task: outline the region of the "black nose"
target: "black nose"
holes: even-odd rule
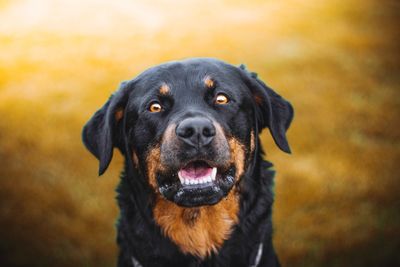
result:
[[[210,144],[214,137],[216,133],[215,128],[213,124],[209,119],[201,117],[196,117],[192,118],[188,118],[183,120],[176,128],[176,133],[178,137],[186,143],[194,147],[199,148]]]

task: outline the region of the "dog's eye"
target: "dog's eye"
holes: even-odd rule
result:
[[[162,110],[162,106],[157,102],[153,102],[149,107],[149,111],[153,113],[156,113],[161,111]]]
[[[217,95],[215,99],[215,103],[221,105],[227,104],[229,102],[229,98],[224,94],[221,94],[221,93]]]

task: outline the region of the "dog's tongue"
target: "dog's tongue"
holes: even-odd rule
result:
[[[212,169],[209,165],[204,162],[194,162],[187,165],[179,171],[184,178],[194,179],[198,179],[210,175],[212,171]]]

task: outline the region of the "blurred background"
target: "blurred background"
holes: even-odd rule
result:
[[[293,104],[296,114],[288,135],[293,154],[287,155],[276,149],[267,130],[262,136],[268,160],[274,162],[277,172],[275,189],[276,199],[274,207],[274,242],[283,266],[400,266],[400,183],[399,179],[400,135],[399,115],[400,103],[399,19],[400,3],[396,1],[347,0],[221,1],[202,0],[170,1],[164,0],[120,1],[92,0],[0,0],[0,266],[114,266],[117,252],[115,241],[115,224],[118,214],[114,191],[123,162],[121,156],[115,155],[111,167],[103,177],[97,178],[98,161],[82,146],[80,134],[82,126],[118,86],[120,81],[130,79],[149,67],[170,60],[192,57],[216,57],[234,64],[245,63],[250,70],[258,72],[261,78]]]

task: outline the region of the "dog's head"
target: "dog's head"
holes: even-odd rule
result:
[[[259,80],[254,73],[250,73],[242,67],[236,67],[214,59],[191,59],[189,60],[166,63],[147,70],[134,79],[123,83],[117,92],[113,94],[103,107],[97,111],[85,126],[83,132],[83,140],[86,146],[100,161],[99,174],[103,174],[111,160],[114,146],[119,148],[126,158],[128,162],[146,178],[147,184],[155,194],[159,194],[180,206],[190,207],[217,204],[238,183],[245,172],[249,169],[257,151],[258,135],[263,128],[268,127],[275,142],[281,150],[289,153],[290,149],[285,135],[293,116],[293,110],[290,104]]]

